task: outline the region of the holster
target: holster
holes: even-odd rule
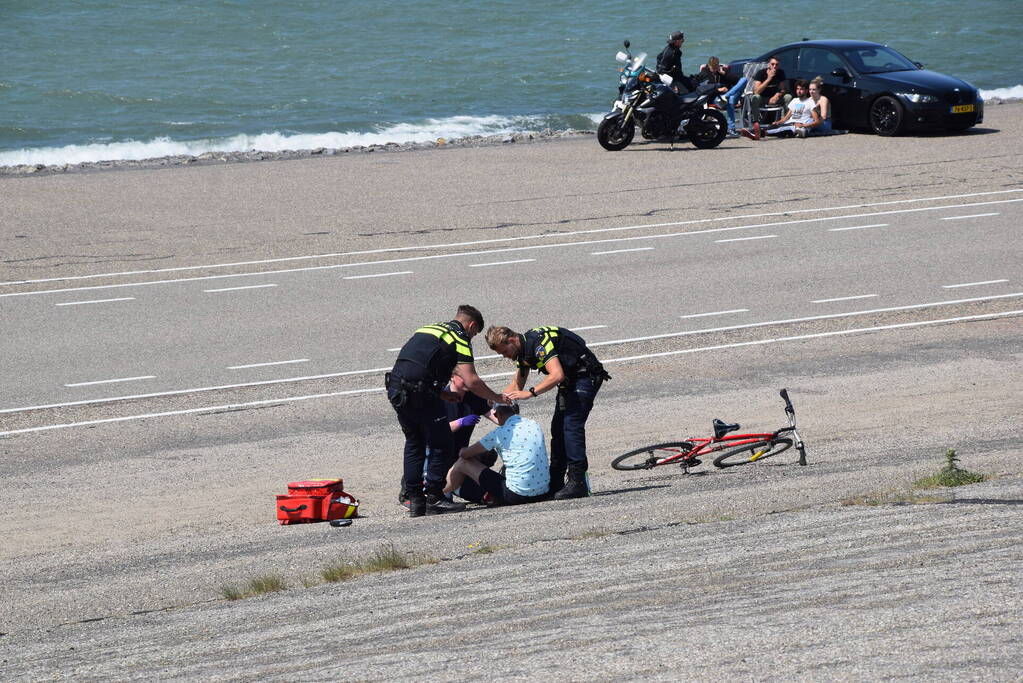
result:
[[[431,383],[421,380],[407,380],[402,377],[395,377],[390,373],[385,373],[385,383],[388,393],[388,397],[390,402],[394,408],[399,409],[407,405],[416,393],[417,394],[440,390],[436,382]]]

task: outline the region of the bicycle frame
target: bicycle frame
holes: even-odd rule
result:
[[[784,428],[778,432],[770,433],[750,433],[726,435],[719,437],[688,437],[684,440],[694,445],[691,450],[685,451],[680,451],[675,455],[657,459],[655,466],[665,465],[677,462],[684,465],[686,461],[690,461],[704,455],[709,455],[724,450],[740,446],[747,445],[774,438],[780,431],[786,431],[791,428]]]
[[[806,466],[805,445],[797,430],[794,410],[786,389],[781,389],[779,394],[785,403],[785,409],[788,425],[773,432],[732,434],[726,432],[740,428],[738,424],[728,425],[718,420],[714,421],[715,432],[713,437],[687,437],[682,441],[663,444],[633,451],[623,457],[645,452],[648,456],[644,468],[650,468],[675,463],[680,464],[687,472],[689,467],[700,463],[699,457],[762,442],[770,444],[761,449],[752,450],[747,462],[754,462],[764,455],[772,452],[773,446],[772,442],[779,438],[790,439],[799,453],[799,465]],[[632,467],[618,469],[635,469]],[[616,463],[611,465],[617,467]]]

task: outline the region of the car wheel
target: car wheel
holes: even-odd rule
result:
[[[889,96],[880,96],[871,104],[869,119],[871,127],[876,134],[883,136],[892,136],[900,134],[904,128],[905,119],[904,108],[897,100]]]

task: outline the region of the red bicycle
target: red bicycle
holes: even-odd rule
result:
[[[689,437],[682,441],[664,443],[647,446],[630,451],[614,459],[610,465],[616,470],[638,470],[678,463],[685,471],[702,463],[700,457],[719,453],[712,463],[717,467],[724,468],[756,462],[774,456],[795,446],[799,453],[798,465],[806,466],[805,445],[796,428],[795,412],[786,389],[782,389],[779,394],[785,403],[785,411],[789,425],[770,433],[728,434],[739,429],[741,425],[726,423],[718,419],[713,420],[714,437]]]

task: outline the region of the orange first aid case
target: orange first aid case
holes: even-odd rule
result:
[[[288,484],[288,493],[276,496],[277,519],[281,525],[328,521],[351,518],[357,516],[359,501],[349,494],[343,491],[343,479],[321,479],[292,482]]]

